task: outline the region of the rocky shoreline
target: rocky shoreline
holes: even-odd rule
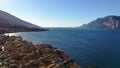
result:
[[[56,48],[55,48],[48,44],[33,45],[32,43],[22,39],[22,37],[18,36],[20,37],[10,36],[0,35],[0,68],[81,68],[81,67],[74,63],[74,61],[69,58],[64,52],[59,50]]]

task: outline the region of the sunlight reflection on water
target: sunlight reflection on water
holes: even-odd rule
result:
[[[3,35],[10,36],[18,36],[20,34],[18,33],[7,33]]]

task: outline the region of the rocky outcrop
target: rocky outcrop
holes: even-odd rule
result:
[[[22,40],[22,37],[17,37],[13,36],[9,37],[11,36],[0,35],[0,68],[80,68],[77,64],[73,63],[75,62],[69,58],[64,52],[57,49],[58,48],[53,48],[51,45],[47,44],[33,45],[32,43],[25,40]]]
[[[103,18],[99,18],[87,24],[82,25],[81,28],[85,28],[94,29],[120,29],[120,16],[107,16]]]

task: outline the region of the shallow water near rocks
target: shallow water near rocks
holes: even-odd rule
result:
[[[8,35],[22,36],[23,38],[24,39],[34,43],[35,44],[51,44],[52,46],[64,51],[66,54],[78,64],[82,66],[96,65],[100,67],[98,68],[106,68],[104,67],[113,68],[120,68],[120,36],[120,30],[83,30],[75,28],[53,28],[49,30],[51,31],[37,32],[25,32],[15,33],[11,33]]]

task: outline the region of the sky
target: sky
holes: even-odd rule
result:
[[[0,10],[6,11],[7,12],[21,19],[32,23],[43,27],[78,27],[82,25],[90,22],[98,18],[99,18],[110,15],[115,15],[119,16],[120,14],[120,0],[0,0]]]

